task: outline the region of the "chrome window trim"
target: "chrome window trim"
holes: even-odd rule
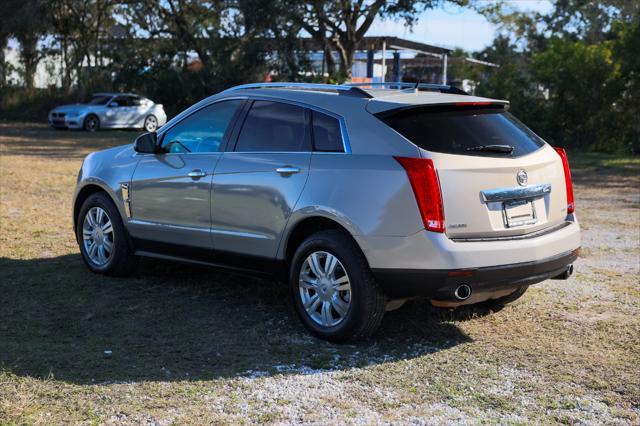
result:
[[[160,155],[204,155],[228,153],[253,154],[261,153],[262,154],[287,153],[301,153],[345,155],[351,155],[352,151],[345,118],[343,116],[316,106],[302,102],[261,95],[262,96],[233,96],[218,98],[195,109],[168,126],[169,122],[164,125],[157,131],[158,139],[163,138],[165,133],[181,122],[195,113],[205,108],[220,102],[234,100],[264,100],[291,104],[322,113],[337,119],[340,125],[341,136],[344,152],[302,151],[251,151],[247,152],[235,151],[200,152],[194,153],[163,153]],[[134,155],[147,156],[160,154],[144,153],[137,153]]]

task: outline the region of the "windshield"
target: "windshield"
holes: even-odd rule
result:
[[[86,104],[91,105],[106,105],[108,101],[112,98],[112,96],[106,95],[94,95],[90,100],[86,102]]]
[[[419,147],[429,151],[452,154],[510,157],[517,157],[531,153],[544,145],[544,141],[512,115],[501,108],[464,108],[452,106],[450,107],[426,107],[414,108],[389,114],[379,115],[380,119]]]

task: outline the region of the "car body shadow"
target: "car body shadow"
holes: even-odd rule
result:
[[[252,377],[279,374],[312,374],[319,371],[340,370],[425,356],[471,340],[452,321],[450,314],[431,307],[427,301],[413,301],[397,311],[388,312],[378,333],[368,340],[351,344],[336,345],[311,337],[296,318],[285,286],[271,281],[231,274],[210,268],[143,258],[135,276],[130,278],[112,278],[90,273],[76,254],[50,258],[25,260],[0,258],[0,368],[13,374],[41,378],[49,377],[78,384],[114,382],[200,380],[224,377],[247,376]]]

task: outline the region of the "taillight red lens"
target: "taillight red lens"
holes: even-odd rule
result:
[[[404,157],[394,157],[406,171],[425,227],[429,231],[442,233],[445,229],[443,207],[440,186],[437,172],[432,160],[428,159]]]
[[[567,202],[567,214],[573,213],[575,209],[574,196],[573,191],[571,174],[569,166],[568,159],[566,152],[563,148],[556,147],[554,148],[561,158],[563,166],[564,172],[566,190]]]

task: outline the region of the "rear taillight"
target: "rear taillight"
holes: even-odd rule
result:
[[[575,209],[574,199],[571,175],[569,166],[568,159],[566,152],[563,148],[556,147],[554,148],[561,158],[563,166],[564,172],[566,190],[567,202],[567,214],[573,213]]]
[[[440,186],[438,176],[432,160],[428,159],[404,157],[394,157],[406,171],[425,227],[429,231],[442,233],[445,229],[443,207]]]

